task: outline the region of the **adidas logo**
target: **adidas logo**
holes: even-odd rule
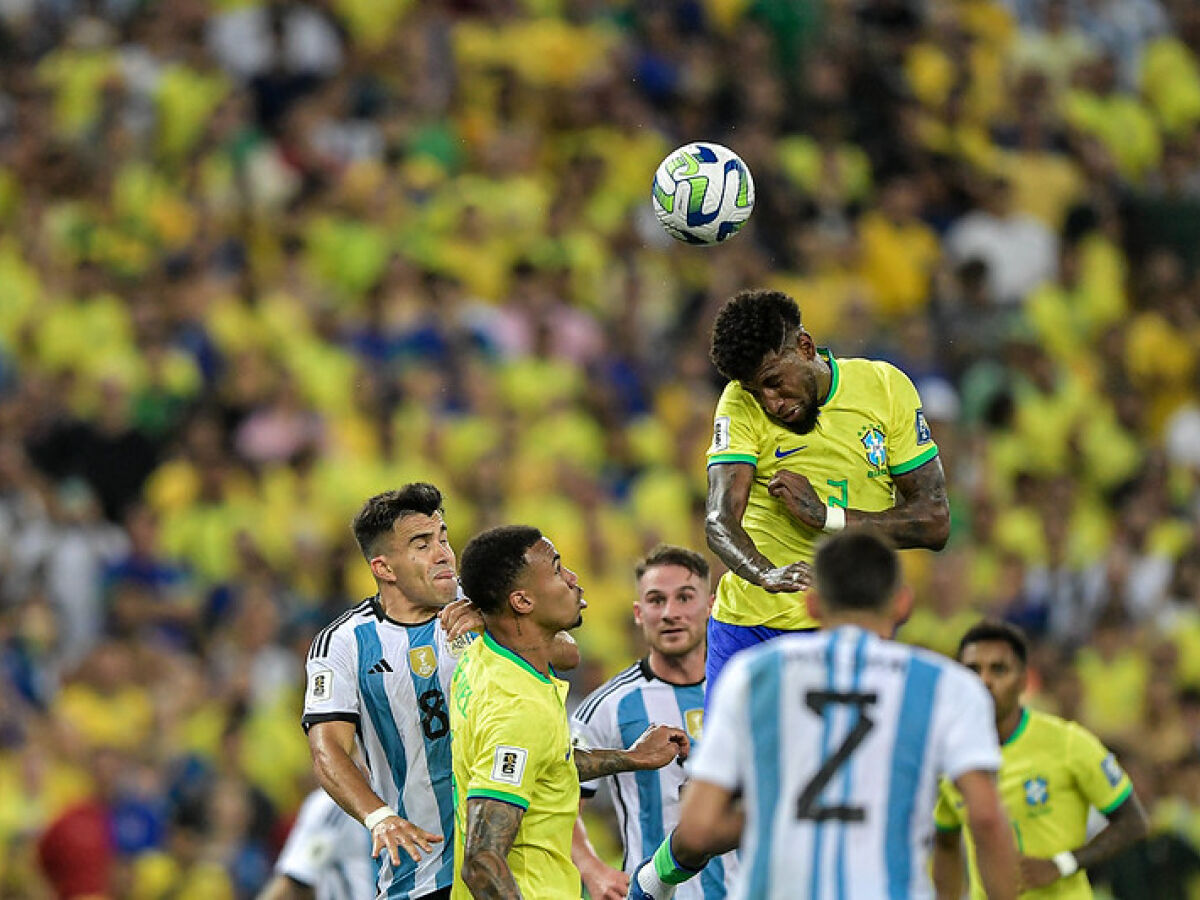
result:
[[[389,663],[384,659],[381,659],[368,670],[368,674],[381,674],[387,672],[393,672],[393,670]]]

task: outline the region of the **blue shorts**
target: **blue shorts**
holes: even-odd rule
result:
[[[705,707],[706,713],[719,674],[732,657],[740,651],[783,635],[817,632],[816,628],[795,630],[771,628],[766,626],[740,626],[722,622],[710,617],[707,628],[707,643],[705,697]]]

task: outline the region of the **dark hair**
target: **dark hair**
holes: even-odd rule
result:
[[[820,597],[830,610],[849,610],[878,611],[883,609],[899,584],[899,561],[896,553],[889,543],[875,532],[867,529],[849,529],[827,539],[818,548],[814,562],[816,584]]]
[[[386,491],[369,498],[354,518],[351,526],[361,551],[368,562],[374,557],[378,539],[391,532],[397,519],[416,514],[431,516],[442,510],[442,494],[436,486],[428,483],[416,482],[404,486],[397,490]]]
[[[768,353],[781,351],[788,336],[801,327],[801,313],[795,301],[787,295],[778,291],[746,290],[738,293],[724,304],[718,313],[713,327],[710,354],[710,358],[721,375],[730,380],[751,381]]]
[[[529,526],[500,526],[480,533],[469,541],[462,552],[459,569],[461,585],[465,594],[484,613],[495,613],[500,611],[517,578],[526,565],[525,553],[543,536],[539,529]]]
[[[1023,631],[1013,624],[998,620],[983,620],[970,628],[960,640],[955,658],[960,661],[966,648],[973,644],[985,642],[1002,642],[1008,644],[1022,665],[1026,665],[1028,654],[1028,644]]]
[[[679,566],[704,579],[708,579],[710,570],[707,562],[702,555],[690,549],[675,545],[658,544],[635,565],[635,577],[640,580],[649,569],[661,566],[672,565]]]

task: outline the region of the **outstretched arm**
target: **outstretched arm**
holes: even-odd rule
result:
[[[948,540],[950,525],[949,507],[944,472],[939,458],[934,458],[913,471],[894,477],[898,500],[890,510],[871,512],[851,508],[845,511],[845,526],[869,525],[888,537],[898,549],[921,548],[940,550]],[[806,476],[787,470],[781,470],[768,483],[769,493],[781,501],[796,519],[814,529],[824,529],[829,509],[817,494]]]
[[[675,760],[683,761],[687,759],[690,743],[686,733],[679,728],[658,724],[648,727],[629,749],[574,749],[574,758],[580,781],[585,782],[622,772],[659,769]]]
[[[734,574],[771,592],[795,592],[807,589],[811,581],[811,573],[807,564],[798,562],[779,567],[759,551],[742,524],[755,474],[755,467],[746,463],[720,463],[709,466],[705,525],[708,545]]]
[[[469,798],[467,802],[467,821],[462,870],[462,878],[474,897],[480,900],[518,900],[522,895],[507,861],[507,856],[515,840],[524,812],[520,807],[503,801],[485,798]]]

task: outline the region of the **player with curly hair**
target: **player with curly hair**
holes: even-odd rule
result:
[[[942,549],[949,535],[949,512],[944,473],[917,391],[905,374],[887,362],[864,359],[837,359],[804,329],[798,304],[790,297],[777,291],[741,291],[722,306],[713,328],[710,358],[728,382],[716,409],[713,441],[708,453],[707,539],[710,547],[730,569],[720,581],[709,629],[706,681],[711,690],[724,663],[738,650],[784,633],[816,628],[818,623],[807,613],[802,596],[811,581],[810,563],[819,537],[854,524],[870,525],[899,548]]]

